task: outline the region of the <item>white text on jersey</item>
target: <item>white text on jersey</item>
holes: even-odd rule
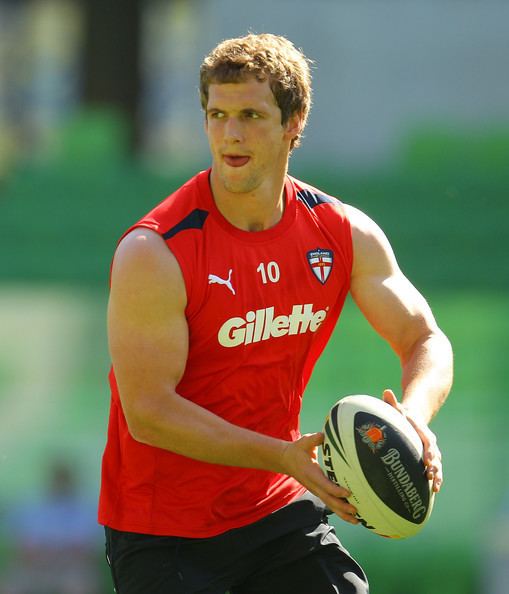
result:
[[[246,345],[286,335],[302,334],[308,331],[315,333],[328,314],[326,310],[313,311],[313,303],[303,305],[294,305],[290,315],[279,315],[274,318],[274,306],[254,311],[248,311],[245,317],[233,317],[224,322],[218,333],[218,340],[221,345],[228,348],[238,346],[242,344]]]

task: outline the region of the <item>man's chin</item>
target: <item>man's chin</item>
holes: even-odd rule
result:
[[[257,189],[260,184],[256,180],[251,177],[245,178],[247,177],[239,178],[235,179],[235,176],[226,175],[221,177],[221,181],[223,186],[225,190],[231,193],[240,194],[244,194],[252,192]]]

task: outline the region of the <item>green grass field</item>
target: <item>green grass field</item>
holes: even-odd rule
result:
[[[360,527],[352,527],[339,521],[335,523],[341,539],[367,570],[376,594],[404,594],[411,582],[413,594],[436,594],[435,576],[439,573],[443,594],[474,594],[480,570],[477,561],[482,543],[490,536],[487,526],[494,520],[503,492],[509,490],[509,479],[504,440],[509,407],[505,383],[506,354],[509,350],[509,297],[498,293],[436,292],[427,296],[440,323],[453,342],[456,355],[456,382],[449,400],[433,424],[444,455],[445,483],[428,526],[420,535],[408,541],[394,542],[379,538]],[[5,346],[0,357],[0,462],[1,506],[5,511],[12,502],[42,488],[47,458],[64,455],[73,460],[80,474],[84,493],[95,499],[98,485],[100,458],[105,437],[108,405],[107,371],[108,363],[104,323],[106,291],[73,289],[69,287],[13,284],[0,286],[0,336]],[[373,332],[350,301],[334,335],[315,371],[305,395],[302,431],[320,430],[328,408],[341,396],[356,393],[379,395],[385,387],[399,388],[399,364],[389,348]]]

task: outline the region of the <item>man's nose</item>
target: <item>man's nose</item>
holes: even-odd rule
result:
[[[242,123],[236,118],[230,117],[226,123],[224,129],[225,139],[229,142],[242,142],[244,138]]]

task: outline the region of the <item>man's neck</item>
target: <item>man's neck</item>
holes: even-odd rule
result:
[[[285,175],[280,178],[277,183],[266,181],[252,192],[246,193],[240,193],[228,192],[214,176],[214,169],[210,177],[211,187],[214,200],[219,211],[232,225],[242,230],[254,232],[268,229],[276,225],[282,218],[285,206],[284,193]]]

